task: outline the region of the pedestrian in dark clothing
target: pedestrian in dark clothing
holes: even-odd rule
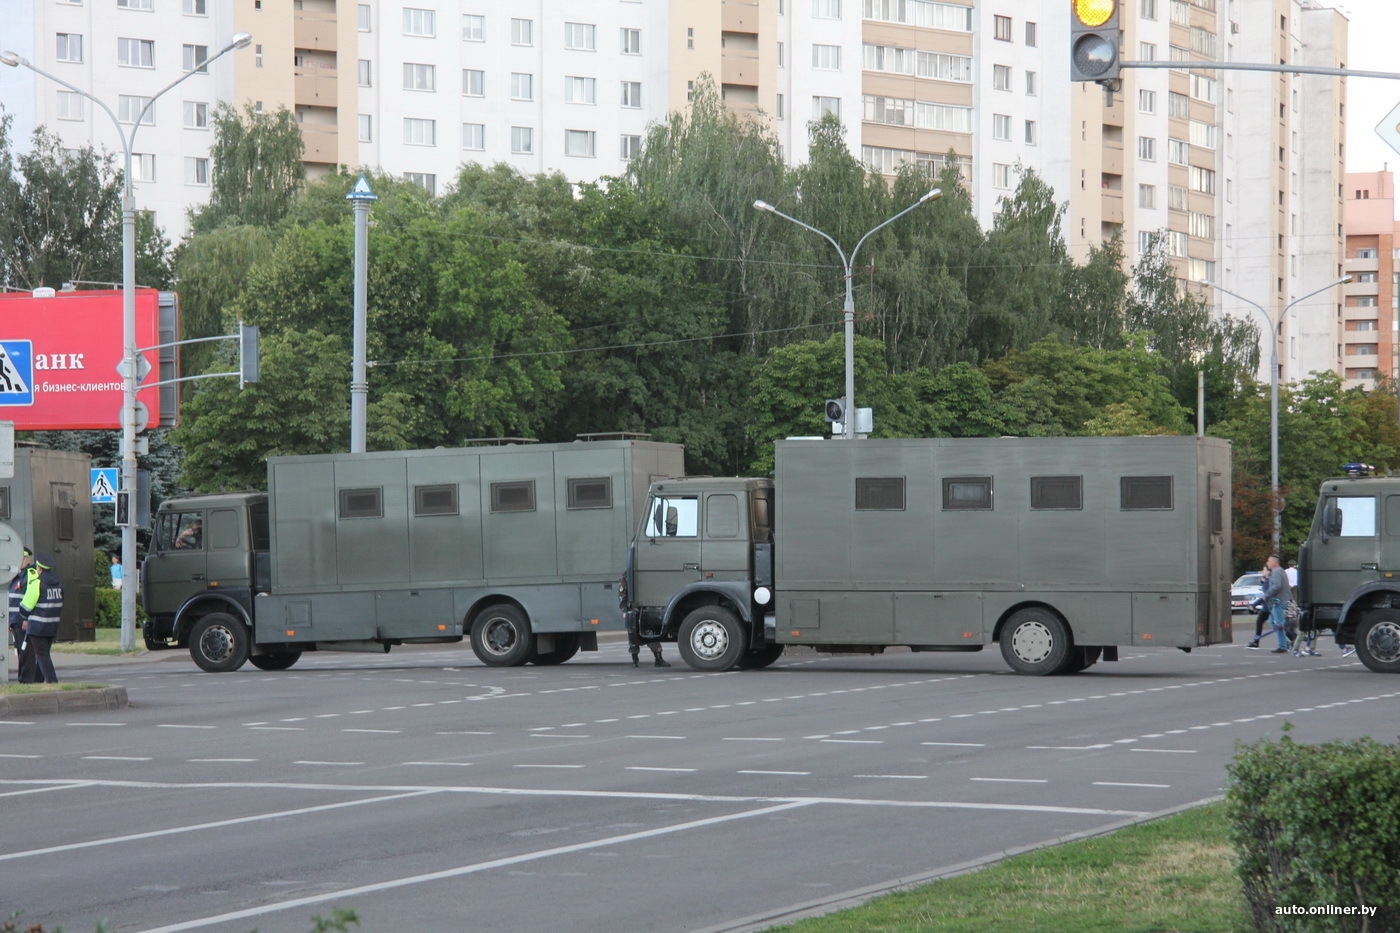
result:
[[[1288,653],[1288,641],[1285,631],[1285,608],[1291,592],[1286,572],[1276,555],[1271,555],[1266,566],[1269,571],[1264,592],[1265,601],[1270,611],[1270,619],[1274,627],[1279,646],[1271,653]]]
[[[1270,616],[1270,612],[1268,602],[1262,592],[1255,603],[1250,605],[1257,610],[1254,638],[1245,646],[1250,649],[1258,649],[1263,633],[1263,626]],[[1261,571],[1261,582],[1266,585],[1270,572],[1267,564]]]
[[[20,681],[32,683],[58,683],[50,652],[52,643],[58,632],[63,604],[63,588],[57,572],[53,568],[54,560],[49,554],[38,554],[34,562],[39,573],[29,577],[20,604],[20,610],[25,648],[21,653]]]
[[[12,642],[21,661],[23,657],[22,645],[24,640],[23,621],[20,612],[20,603],[28,585],[28,581],[31,576],[37,577],[39,571],[33,565],[33,553],[27,546],[23,551],[22,563],[19,571],[11,582],[9,588],[9,613],[8,624]]]

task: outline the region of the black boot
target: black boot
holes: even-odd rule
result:
[[[655,666],[659,668],[667,668],[671,667],[670,663],[665,661],[662,657],[662,652],[659,644],[653,644],[652,649],[655,659]]]
[[[632,662],[632,666],[636,669],[639,665],[639,649],[633,648],[630,650]]]

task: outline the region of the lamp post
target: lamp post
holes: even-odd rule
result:
[[[122,435],[120,486],[134,498],[137,481],[136,436],[138,429],[137,388],[142,377],[136,338],[135,289],[135,210],[132,171],[134,136],[142,121],[157,99],[194,74],[200,73],[212,62],[232,50],[246,47],[252,40],[251,34],[243,32],[237,34],[219,51],[164,87],[149,98],[127,133],[111,108],[92,94],[37,67],[11,50],[0,54],[0,63],[13,67],[22,66],[92,101],[112,120],[124,150],[124,181],[122,203],[123,352],[119,372],[123,381],[123,398],[120,415]],[[123,587],[121,591],[121,650],[135,650],[136,585],[137,575],[136,506],[134,500],[129,507],[128,523],[121,528]]]
[[[763,200],[755,200],[752,207],[783,218],[826,239],[839,253],[844,269],[845,292],[844,305],[845,359],[845,391],[843,407],[843,438],[855,439],[854,350],[854,311],[852,266],[858,250],[871,235],[928,201],[935,200],[941,197],[941,189],[934,188],[922,196],[918,201],[871,229],[860,238],[848,257],[832,237],[820,230],[780,211]]]
[[[1274,513],[1272,542],[1275,555],[1280,548],[1282,516],[1278,501],[1279,472],[1278,425],[1278,326],[1282,319],[1292,307],[1305,300],[1339,285],[1351,281],[1351,275],[1346,275],[1290,302],[1281,309],[1277,318],[1272,318],[1262,306],[1222,286],[1202,280],[1200,284],[1213,287],[1218,291],[1231,296],[1249,305],[1263,316],[1269,329],[1270,363],[1270,410],[1271,414],[1270,431],[1271,459],[1271,507]]]

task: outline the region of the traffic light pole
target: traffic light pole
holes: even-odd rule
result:
[[[1265,64],[1241,62],[1183,61],[1124,61],[1117,64],[1120,69],[1135,68],[1186,70],[1230,70],[1330,76],[1389,79],[1400,79],[1400,73],[1282,64]]]

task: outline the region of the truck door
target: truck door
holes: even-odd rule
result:
[[[1208,580],[1209,592],[1207,600],[1206,633],[1210,644],[1228,640],[1232,614],[1228,560],[1229,550],[1225,530],[1225,520],[1229,507],[1225,498],[1226,486],[1220,473],[1209,473],[1207,486],[1208,500],[1207,505],[1208,527],[1206,531],[1208,539]]]
[[[157,517],[155,551],[148,561],[154,560],[155,564],[146,570],[146,588],[151,604],[145,608],[150,613],[173,613],[192,595],[205,589],[207,585],[207,556],[204,529],[204,511],[162,512]]]
[[[696,495],[675,496],[662,494],[650,497],[644,519],[642,533],[634,549],[637,593],[633,597],[634,604],[644,606],[665,606],[672,595],[684,586],[698,581],[701,576],[701,543],[699,535],[700,497]]]
[[[738,492],[709,493],[705,497],[705,517],[702,550],[701,572],[706,580],[721,581],[749,580],[751,546],[745,520],[750,509],[745,496]]]
[[[1372,495],[1353,495],[1339,493],[1324,495],[1318,519],[1321,525],[1308,552],[1310,599],[1314,604],[1341,605],[1358,585],[1378,579],[1380,575],[1379,520],[1376,497]]]

